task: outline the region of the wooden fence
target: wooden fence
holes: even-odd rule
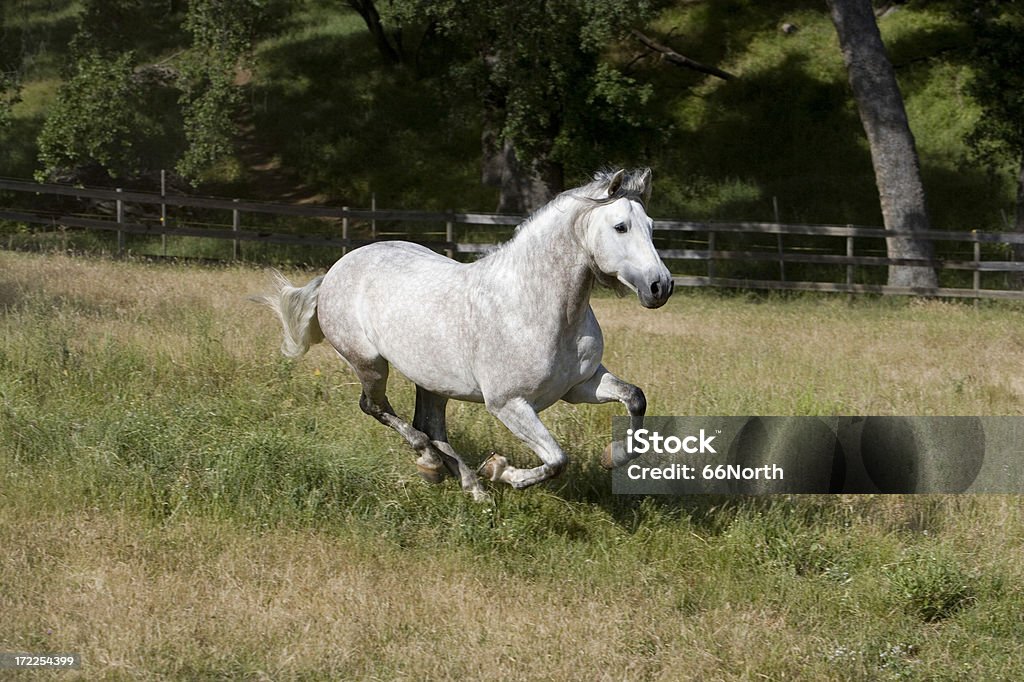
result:
[[[678,286],[692,286],[977,298],[1024,299],[1024,292],[1009,285],[1024,276],[1024,263],[1009,259],[1016,245],[1024,244],[1024,233],[961,231],[896,232],[873,227],[746,222],[738,223],[657,220],[654,234],[661,256],[668,262]],[[405,211],[289,205],[161,193],[86,188],[0,179],[0,220],[59,229],[102,230],[116,233],[118,253],[125,251],[125,235],[200,237],[231,241],[233,259],[238,257],[241,242],[300,245],[344,251],[371,242],[401,235],[456,258],[482,254],[494,249],[495,240],[459,241],[461,226],[477,226],[476,230],[515,226],[523,220],[521,216],[482,213]],[[241,227],[243,215],[299,217],[326,221],[328,234],[299,234]],[[954,280],[937,288],[894,287],[883,284],[885,269],[894,265],[931,267]],[[887,257],[885,239],[909,235],[932,240],[941,256],[930,260]],[[224,211],[224,222],[200,225],[168,218],[168,207]],[[73,197],[111,208],[107,217],[54,206],[54,197]],[[377,231],[377,224],[383,223],[444,225],[444,231],[421,231],[415,236]],[[829,271],[826,279],[809,279],[804,275],[812,266]],[[148,214],[132,218],[127,207],[150,207]],[[9,199],[19,193],[48,198],[16,202]]]

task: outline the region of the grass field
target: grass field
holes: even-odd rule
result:
[[[493,504],[476,505],[452,483],[432,488],[416,478],[412,454],[397,436],[357,410],[354,377],[323,345],[296,363],[280,358],[276,322],[245,298],[267,286],[267,274],[248,266],[204,267],[0,252],[0,651],[81,652],[84,666],[64,679],[534,679],[769,680],[1024,679],[1024,505],[1017,496],[813,496],[666,499],[613,496],[609,476],[595,464],[620,406],[555,406],[543,416],[574,462],[553,485],[520,492],[495,488]],[[606,332],[606,365],[646,389],[652,414],[1020,414],[1024,406],[1024,335],[1020,306],[814,297],[783,298],[680,291],[663,310],[645,311],[632,300],[600,295],[593,304]],[[525,463],[524,448],[479,406],[456,404],[449,413],[453,444],[476,463],[492,448]],[[412,388],[396,376],[390,395],[400,414],[412,411]]]

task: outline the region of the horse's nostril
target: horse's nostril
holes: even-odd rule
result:
[[[650,286],[650,288],[652,295],[657,296],[659,295],[660,287],[659,283],[657,282],[653,282]]]

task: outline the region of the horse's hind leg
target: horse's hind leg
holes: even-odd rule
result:
[[[453,476],[459,478],[463,489],[473,495],[475,500],[482,501],[488,498],[473,470],[469,468],[448,442],[445,411],[448,399],[425,389],[417,385],[415,415],[413,421],[414,428],[428,435],[434,448],[440,453],[444,468]]]
[[[448,467],[443,455],[437,447],[437,441],[445,438],[445,400],[426,391],[417,385],[414,417],[411,428],[425,435],[433,447],[424,449],[416,463],[419,474],[425,480],[431,483],[441,483],[447,474],[458,475]]]
[[[348,359],[361,383],[362,389],[359,404],[363,412],[373,417],[383,424],[398,432],[420,456],[417,461],[417,466],[422,477],[429,482],[438,483],[443,480],[445,473],[444,463],[439,452],[433,447],[430,437],[398,416],[386,397],[386,388],[389,371],[388,362],[379,356],[374,359],[358,362]]]
[[[445,399],[417,387],[417,405],[413,425],[398,417],[386,396],[386,387],[389,370],[387,362],[381,356],[362,363],[349,361],[361,382],[362,390],[359,403],[362,410],[382,423],[397,431],[419,455],[416,463],[420,476],[431,483],[440,483],[448,471],[460,477],[464,489],[471,493],[478,502],[486,499],[486,495],[475,476],[447,443],[444,415]]]

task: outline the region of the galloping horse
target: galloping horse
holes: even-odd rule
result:
[[[398,241],[379,242],[353,250],[334,264],[327,274],[297,288],[278,275],[276,292],[258,298],[276,313],[284,328],[283,354],[292,358],[304,354],[310,345],[326,338],[353,370],[362,386],[360,409],[400,433],[419,455],[416,463],[421,477],[437,483],[450,473],[478,500],[487,498],[476,474],[522,489],[558,475],[567,466],[567,457],[537,415],[559,400],[575,403],[623,402],[638,429],[647,408],[643,391],[611,374],[601,363],[604,338],[589,301],[595,282],[636,294],[644,308],[660,308],[673,292],[674,282],[652,243],[653,223],[644,210],[651,191],[651,169],[597,173],[589,184],[563,192],[517,227],[514,237],[490,255],[471,263],[460,263],[416,244]],[[450,399],[481,403],[544,462],[531,469],[511,467],[506,458],[493,453],[474,474],[448,442],[445,409]],[[396,414],[385,395],[390,364],[416,384],[416,406],[411,425]],[[621,443],[610,443],[601,461],[608,468],[624,464],[628,457]]]

